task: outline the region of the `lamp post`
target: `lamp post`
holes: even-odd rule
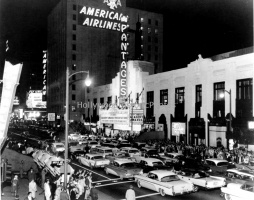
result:
[[[91,81],[89,77],[89,71],[82,71],[76,72],[70,75],[69,73],[69,69],[67,66],[66,73],[66,105],[65,128],[65,154],[64,171],[64,187],[66,190],[67,182],[67,169],[68,151],[68,141],[69,123],[69,78],[76,74],[82,73],[86,73],[87,75],[87,79],[86,77],[85,84],[86,86],[90,86],[91,85]]]

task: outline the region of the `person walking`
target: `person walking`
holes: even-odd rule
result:
[[[17,196],[19,187],[19,184],[18,175],[15,175],[11,182],[12,186],[11,184],[12,194],[12,195]]]
[[[126,192],[125,196],[126,200],[135,200],[136,199],[135,194],[135,190],[134,192],[133,187],[131,184],[130,187]]]
[[[29,184],[31,181],[32,180],[36,180],[36,174],[33,169],[34,168],[30,168],[29,172],[28,173],[28,178]]]
[[[34,180],[33,178],[29,184],[29,192],[33,193],[32,194],[32,198],[35,199],[36,198],[37,186],[35,181]]]
[[[45,196],[45,200],[52,200],[50,199],[51,197],[51,193],[50,182],[48,178],[44,184],[44,190]]]
[[[90,196],[90,192],[92,185],[92,177],[90,173],[86,178],[85,180],[86,188],[85,192],[85,196],[84,200],[88,200],[89,194]]]
[[[24,162],[22,159],[19,166],[20,174],[20,178],[23,179],[24,169]]]

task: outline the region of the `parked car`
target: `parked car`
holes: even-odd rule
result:
[[[113,155],[113,149],[108,147],[101,147],[97,148],[97,153],[104,157],[107,155]]]
[[[110,164],[110,161],[109,160],[104,158],[102,155],[96,154],[89,154],[91,153],[87,154],[83,157],[79,157],[78,159],[79,163],[89,167],[92,169],[95,168],[102,168]]]
[[[123,151],[129,154],[130,156],[131,157],[136,156],[140,156],[141,154],[141,153],[138,149],[130,147],[123,147],[119,150],[122,151]]]
[[[213,174],[214,173],[225,173],[227,169],[235,168],[235,165],[230,163],[226,160],[217,159],[213,158],[209,159],[206,159],[204,164],[205,166],[209,166],[211,169]]]
[[[86,153],[84,152],[86,151],[80,150],[76,150],[78,151],[70,152],[69,151],[69,156],[68,157],[73,161],[78,161],[79,157],[84,157]]]
[[[52,151],[53,153],[57,153],[65,151],[65,147],[63,143],[58,142],[56,143],[52,143],[52,147],[51,145]]]
[[[212,189],[216,188],[220,188],[226,185],[226,179],[222,177],[215,176],[211,176],[207,173],[203,171],[199,170],[182,170],[177,173],[179,178],[184,181],[194,184],[195,189],[194,190],[195,192],[199,190],[199,188]]]
[[[240,183],[242,184],[247,181],[254,181],[254,173],[252,171],[248,170],[232,169],[228,169],[225,174],[225,176],[227,183]]]
[[[208,166],[206,166],[202,163],[195,159],[191,158],[181,158],[180,162],[179,162],[175,164],[174,163],[174,168],[176,171],[183,170],[199,170],[207,172],[212,172],[211,168]],[[166,165],[167,164],[167,160],[165,160]]]
[[[107,155],[104,157],[110,160],[110,162],[112,162],[117,159],[127,159],[135,161],[135,159],[131,158],[128,153],[127,153],[123,151],[121,151],[113,153],[113,155]]]
[[[190,183],[184,181],[179,178],[174,172],[165,170],[154,170],[156,171],[152,171],[147,174],[137,175],[136,174],[135,179],[139,188],[144,187],[148,189],[153,190],[160,193],[162,197],[163,196],[168,195],[172,196],[181,195],[188,193],[194,192],[194,185]]]
[[[222,195],[227,200],[253,200],[254,198],[254,182],[252,181],[248,181],[242,184],[236,183],[229,183],[226,187],[222,187],[221,189]]]
[[[170,153],[166,152],[165,155],[167,162],[175,163],[179,163],[180,161],[181,160],[185,158],[184,155],[183,155],[180,153]]]
[[[147,173],[154,170],[160,170],[158,169],[165,170],[171,170],[171,171],[173,170],[173,166],[169,166],[165,165],[162,161],[156,158],[144,158],[140,160],[139,165],[143,170],[144,173]]]
[[[74,152],[80,150],[84,150],[87,144],[87,142],[86,141],[82,141],[80,142],[75,145],[70,146],[69,149],[70,152]]]
[[[135,162],[128,159],[116,159],[109,165],[105,167],[105,170],[106,174],[112,174],[120,177],[121,181],[122,180],[125,178],[132,178],[135,176],[133,175],[142,174],[143,172],[143,171]]]

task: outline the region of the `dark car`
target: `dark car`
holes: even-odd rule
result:
[[[153,158],[145,158],[140,161],[139,166],[142,168],[144,173],[147,173],[154,170],[168,170],[172,171],[174,169],[172,165],[166,165],[161,161],[159,159]]]
[[[77,161],[78,159],[78,157],[83,156],[85,156],[86,152],[85,154],[85,151],[79,150],[77,151],[75,151],[71,153],[70,151],[69,156],[69,158],[73,161]]]
[[[174,165],[174,167],[176,171],[181,170],[199,170],[207,172],[212,172],[211,168],[208,166],[206,166],[200,162],[195,159],[191,158],[185,158],[181,160],[180,161],[180,162]]]

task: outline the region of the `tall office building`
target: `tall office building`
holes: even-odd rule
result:
[[[81,71],[89,71],[92,79],[92,87],[101,85],[110,84],[112,79],[116,76],[120,69],[122,57],[128,52],[126,59],[138,59],[154,63],[154,73],[162,72],[163,62],[163,15],[132,8],[126,6],[126,0],[61,0],[48,16],[48,42],[47,101],[49,113],[56,113],[62,120],[65,112],[66,69],[68,66],[70,70],[70,74]],[[70,91],[69,95],[70,103],[70,119],[79,121],[83,115],[76,107],[77,103],[84,101],[86,90],[82,81],[88,75],[80,73],[75,75],[70,78]],[[123,31],[128,35],[127,42],[123,45],[121,38]]]

